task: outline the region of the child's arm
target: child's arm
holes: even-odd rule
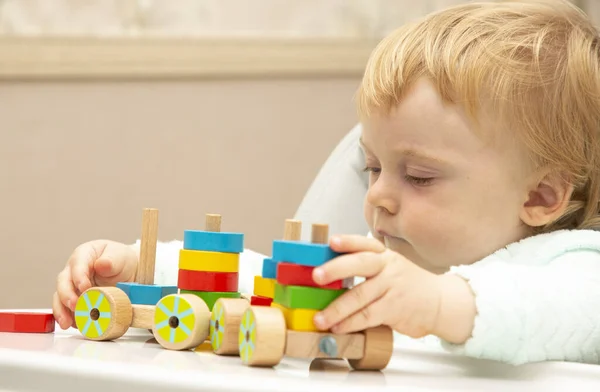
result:
[[[562,254],[546,264],[540,265],[511,263],[501,259],[492,257],[475,265],[454,267],[450,273],[460,276],[466,280],[475,296],[476,312],[472,332],[464,344],[456,345],[446,342],[442,343],[448,350],[469,356],[501,361],[517,365],[529,362],[554,360],[598,363],[600,356],[600,253],[596,250],[581,249]],[[470,324],[457,313],[444,319],[446,330],[451,331],[454,327],[460,335],[461,326]]]

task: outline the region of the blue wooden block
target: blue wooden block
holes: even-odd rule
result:
[[[242,253],[244,249],[244,236],[242,233],[220,232],[215,232],[195,230],[184,230],[183,248],[187,250],[208,251],[230,253]]]
[[[272,259],[277,262],[286,262],[315,267],[319,266],[340,255],[339,253],[332,251],[328,244],[320,244],[302,241],[273,240]]]
[[[125,292],[129,298],[131,303],[135,305],[156,305],[162,297],[172,294],[177,294],[178,290],[177,286],[146,285],[132,282],[120,282],[115,286]]]
[[[262,271],[262,278],[276,279],[277,267],[278,262],[277,262],[270,258],[266,258],[263,260]]]

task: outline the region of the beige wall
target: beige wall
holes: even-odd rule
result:
[[[3,135],[0,147],[0,188],[2,192],[0,266],[0,307],[33,307],[50,306],[56,276],[74,247],[84,241],[102,237],[130,243],[140,236],[142,207],[157,207],[160,211],[160,240],[181,238],[184,229],[203,229],[205,212],[223,214],[223,229],[245,232],[247,247],[269,253],[270,241],[281,236],[284,219],[292,216],[313,177],[336,143],[356,123],[352,99],[358,77],[344,78],[303,78],[278,80],[61,82],[4,82],[0,84],[0,127]]]
[[[339,0],[295,2],[297,11],[266,19],[284,2],[262,0],[254,2],[255,17],[241,20],[225,8],[238,9],[236,1],[189,1],[175,10],[165,0],[86,2],[86,7],[70,7],[74,0],[52,2],[7,0],[0,4],[0,35],[24,34],[125,35],[144,33],[185,36],[182,41],[148,42],[62,41],[0,39],[0,186],[3,207],[0,213],[0,307],[49,307],[57,275],[75,246],[84,241],[102,237],[130,243],[140,236],[141,210],[145,207],[160,208],[160,240],[181,238],[184,229],[203,228],[205,213],[222,213],[223,229],[245,232],[247,246],[268,254],[272,238],[280,237],[284,219],[292,216],[309,184],[337,141],[356,123],[352,97],[372,43],[364,39],[377,38],[405,21],[460,0],[433,0],[418,2],[403,0]],[[189,35],[315,36],[320,38],[305,45],[285,41],[281,43],[213,43],[189,39]],[[580,0],[596,18],[600,13],[595,0]],[[204,13],[192,13],[189,7],[202,4]],[[335,41],[319,45],[324,36]],[[202,15],[208,19],[190,19],[190,15]],[[104,12],[90,5],[103,5]]]

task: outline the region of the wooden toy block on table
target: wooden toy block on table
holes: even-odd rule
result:
[[[206,292],[212,296],[210,301],[206,301],[194,291],[181,290],[176,286],[161,286],[153,284],[158,226],[158,211],[154,209],[145,209],[143,213],[140,255],[135,282],[119,282],[116,287],[92,287],[81,294],[76,304],[75,317],[77,328],[86,339],[100,341],[119,339],[130,327],[149,329],[161,347],[172,350],[184,350],[197,347],[211,335],[211,309],[216,299],[226,295],[234,296],[228,304],[228,309],[235,308],[226,315],[233,315],[233,322],[222,317],[222,324],[231,327],[236,336],[240,325],[239,320],[245,308],[251,306],[247,300],[238,298],[240,293],[228,292],[224,293]],[[224,235],[228,238],[237,238],[232,242],[224,241],[214,234],[220,226],[220,215],[211,215],[206,216],[206,229],[211,231],[209,237],[196,230],[191,236],[192,248],[202,244],[199,238],[203,236],[209,238],[207,247],[210,251],[202,253],[193,249],[188,251],[201,253],[188,254],[180,261],[180,265],[198,266],[197,260],[201,260],[200,265],[210,264],[214,266],[223,258],[235,271],[226,271],[227,275],[218,275],[213,271],[208,272],[192,268],[180,275],[182,286],[196,289],[200,286],[222,289],[226,285],[228,289],[237,288],[237,282],[232,284],[231,279],[237,279],[239,257],[223,256],[215,251],[219,249],[243,249],[243,234]],[[234,313],[236,309],[239,314],[236,319]],[[213,279],[206,283],[207,278]]]
[[[240,323],[241,314],[251,304],[239,293],[239,262],[240,254],[244,249],[244,238],[243,233],[221,232],[221,216],[216,214],[207,214],[206,219],[206,226],[204,231],[192,230],[186,230],[184,234],[183,248],[180,252],[178,282],[180,293],[187,295],[193,295],[201,299],[211,311],[208,334],[214,352],[221,355],[238,354],[236,341]]]
[[[159,302],[160,299],[171,294],[177,294],[178,290],[177,286],[165,286],[141,284],[134,282],[120,282],[115,286],[121,289],[129,297],[131,304],[142,305],[154,305]]]
[[[303,265],[285,262],[278,262],[276,268],[276,282],[282,285],[300,286],[317,287],[336,290],[339,289],[350,288],[354,282],[353,278],[335,281],[324,285],[317,284],[313,279],[313,271],[316,267],[307,266]]]
[[[382,326],[351,334],[333,334],[328,331],[319,331],[313,323],[314,315],[352,287],[349,280],[338,283],[339,289],[329,288],[313,284],[305,285],[289,285],[282,282],[302,283],[301,281],[279,276],[279,272],[289,267],[278,267],[277,271],[274,297],[270,306],[251,306],[243,313],[239,333],[239,351],[243,364],[250,366],[276,366],[284,356],[300,358],[333,358],[346,359],[351,367],[357,370],[380,370],[386,367],[391,358],[393,350],[393,333],[390,327]],[[321,265],[339,255],[328,248],[328,226],[314,224],[312,228],[311,243],[289,240],[273,242],[273,258],[274,262],[313,267]],[[303,280],[308,280],[304,275]]]
[[[217,299],[222,298],[240,298],[242,294],[238,292],[239,272],[239,256],[244,248],[244,236],[240,233],[221,232],[221,216],[216,214],[207,214],[206,219],[206,227],[205,231],[191,230],[185,230],[184,235],[183,248],[180,252],[178,280],[178,287],[182,293],[196,295],[206,303],[211,311]]]
[[[277,269],[277,262],[270,258],[263,259],[262,275],[254,277],[254,286],[253,295],[251,298],[251,305],[258,306],[270,306],[273,300],[275,293],[275,289]],[[301,222],[297,220],[287,219],[284,225],[284,232],[283,239],[287,241],[296,241],[300,240],[301,230]]]
[[[281,254],[277,254],[274,247],[281,246],[281,241],[274,241],[273,259],[279,262],[284,267],[277,266],[278,275],[276,279],[275,292],[272,305],[277,304],[282,311],[287,322],[287,328],[291,330],[312,331],[318,331],[309,315],[315,315],[317,310],[322,310],[343,293],[352,285],[353,279],[342,282],[335,282],[334,286],[341,286],[340,290],[316,284],[311,276],[302,276],[298,279],[279,275],[280,271],[285,273],[287,265],[297,266],[301,268],[307,268],[311,271],[317,267],[305,265],[307,260],[289,253],[287,258],[280,260]],[[311,232],[311,242],[296,241],[294,249],[320,249],[321,254],[327,254],[329,258],[319,258],[317,265],[321,265],[339,255],[328,248],[328,226],[323,224],[313,224]],[[300,252],[310,259],[310,264],[315,263],[315,257],[308,252]],[[301,285],[301,280],[311,281],[310,285]],[[286,281],[299,283],[294,285],[279,283]],[[290,262],[286,260],[295,260]],[[328,249],[323,248],[325,245]]]
[[[9,311],[0,311],[0,332],[25,333],[51,333],[55,331],[55,320],[52,313],[40,312],[29,312],[21,311],[17,312]]]

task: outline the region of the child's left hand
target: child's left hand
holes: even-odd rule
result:
[[[354,287],[336,299],[325,309],[315,316],[314,322],[317,327],[323,330],[331,329],[335,333],[350,333],[381,325],[387,325],[401,334],[417,338],[438,332],[438,318],[442,304],[442,292],[445,286],[443,275],[437,275],[419,267],[398,253],[388,249],[378,240],[361,236],[333,236],[331,244],[333,250],[344,254],[315,269],[313,279],[319,284],[326,284],[333,281],[357,276],[366,277],[365,281]]]

